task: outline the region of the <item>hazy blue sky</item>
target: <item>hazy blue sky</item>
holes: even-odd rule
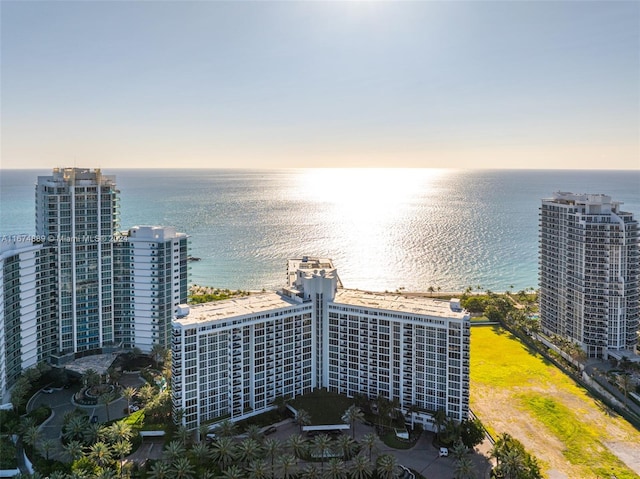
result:
[[[640,2],[544,2],[294,2],[78,1],[16,2],[2,0],[1,6],[1,167],[8,168],[67,166],[136,167],[283,167],[356,166],[602,168],[640,168]]]

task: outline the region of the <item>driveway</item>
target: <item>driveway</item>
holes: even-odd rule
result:
[[[380,454],[391,454],[397,458],[398,463],[415,470],[428,479],[449,479],[454,477],[455,467],[455,459],[451,457],[439,457],[439,450],[433,446],[434,433],[424,432],[413,448],[404,450],[387,447],[379,438],[371,457],[374,463]],[[491,443],[486,439],[468,456],[476,467],[476,475],[478,479],[488,478],[491,468],[490,451],[492,447]],[[276,438],[284,443],[292,435],[301,433],[299,427],[291,419],[275,424],[278,431],[267,437]],[[375,428],[358,422],[355,427],[355,440],[360,441],[364,435],[375,432]],[[345,434],[351,435],[351,431],[345,431]]]
[[[28,412],[42,405],[46,405],[50,407],[53,413],[51,417],[41,425],[42,439],[52,439],[57,446],[49,454],[50,458],[61,460],[66,460],[62,450],[60,439],[65,414],[79,408],[91,416],[98,416],[98,423],[107,422],[107,413],[105,405],[101,404],[91,406],[77,405],[72,402],[73,395],[79,391],[81,387],[78,383],[67,389],[53,389],[52,393],[47,394],[40,391],[31,398],[28,405]],[[121,397],[109,405],[109,419],[112,420],[124,417],[127,404],[125,398]],[[136,374],[126,374],[126,386],[141,387],[145,381]]]

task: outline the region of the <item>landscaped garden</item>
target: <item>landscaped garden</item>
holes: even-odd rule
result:
[[[309,412],[312,425],[344,424],[342,417],[347,409],[354,404],[354,400],[346,396],[321,389],[318,389],[311,393],[296,398],[289,403],[297,410],[303,410]]]
[[[544,472],[557,471],[567,477],[594,478],[600,477],[635,478],[640,477],[622,461],[640,457],[640,433],[622,418],[615,415],[556,367],[505,330],[496,326],[473,326],[471,333],[471,407],[494,436],[506,432],[521,441],[529,452],[538,457]]]

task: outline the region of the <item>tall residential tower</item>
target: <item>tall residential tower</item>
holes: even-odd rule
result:
[[[620,209],[621,204],[602,194],[579,194],[558,192],[548,199],[543,199],[540,211],[540,247],[539,251],[540,313],[542,327],[545,332],[560,335],[580,345],[590,357],[606,358],[615,351],[633,353],[637,344],[639,313],[639,282],[638,223],[631,214]]]
[[[114,238],[118,228],[118,192],[115,186],[115,177],[102,175],[99,169],[94,170],[75,168],[55,168],[52,176],[39,176],[36,188],[36,235],[44,239],[44,244],[55,252],[55,267],[57,271],[59,328],[59,348],[61,354],[95,350],[114,343],[113,266]]]

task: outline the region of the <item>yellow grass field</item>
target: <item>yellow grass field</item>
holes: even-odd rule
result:
[[[490,326],[474,326],[471,330],[471,408],[493,435],[507,432],[522,442],[528,450],[539,459],[545,476],[554,479],[609,479],[615,477],[619,479],[640,478],[640,432],[622,418],[611,414],[608,409],[540,355],[531,351],[519,340],[502,328]]]

